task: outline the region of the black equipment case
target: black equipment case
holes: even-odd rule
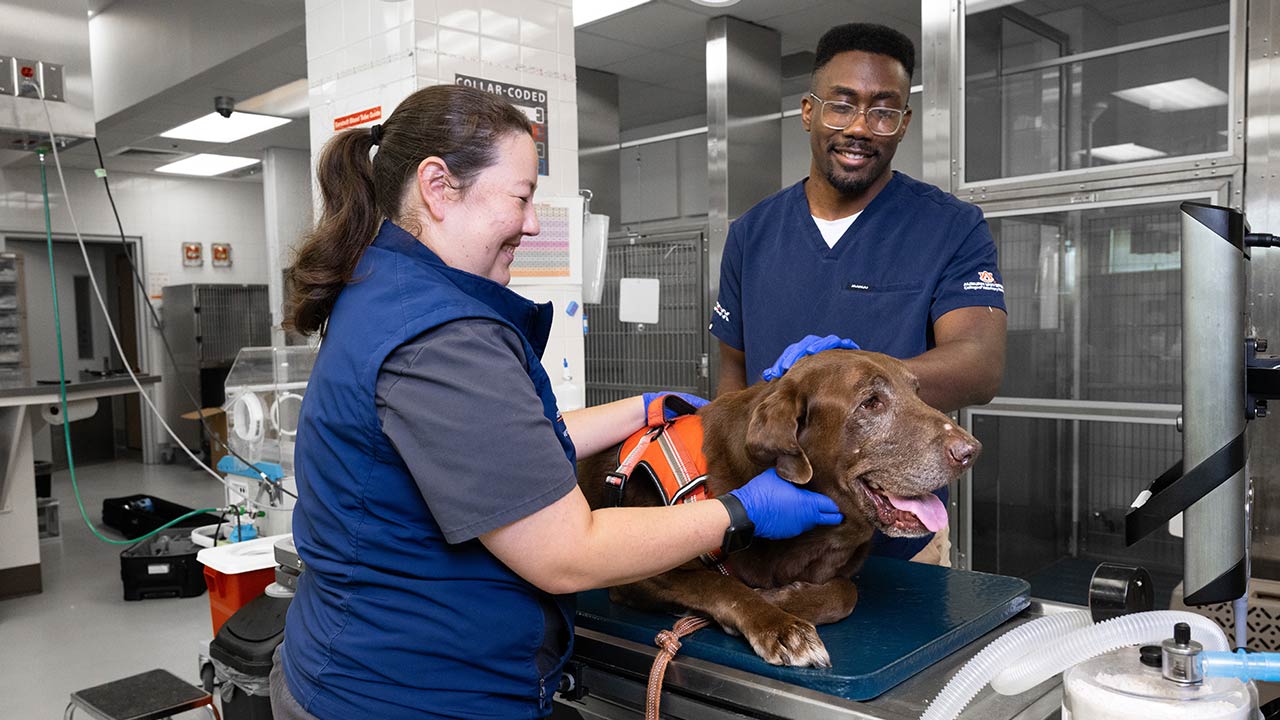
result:
[[[192,597],[204,594],[206,587],[202,566],[195,557],[201,548],[192,541],[189,528],[169,528],[161,531],[154,536],[138,542],[121,552],[121,576],[124,588],[124,599],[128,601],[164,597]]]
[[[194,509],[149,495],[138,494],[123,497],[103,499],[102,523],[116,530],[129,538],[137,537],[156,529]],[[185,519],[174,527],[195,527],[219,523],[219,516],[205,513]]]

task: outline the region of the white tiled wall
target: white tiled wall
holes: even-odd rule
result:
[[[576,197],[578,189],[576,87],[571,0],[407,0],[399,3],[382,0],[306,0],[308,70],[311,104],[311,133],[313,164],[326,140],[334,134],[332,119],[380,105],[384,119],[414,89],[454,80],[457,73],[541,89],[548,93],[549,175],[539,179],[540,197]],[[563,359],[568,359],[576,387],[583,387],[582,308],[571,316],[564,313],[571,301],[581,304],[581,284],[541,286],[519,286],[518,291],[538,301],[552,300],[556,308],[556,321],[543,363],[555,384],[561,382]],[[561,403],[569,406],[582,401],[578,398]]]

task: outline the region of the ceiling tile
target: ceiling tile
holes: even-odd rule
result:
[[[652,53],[642,57],[623,61],[606,66],[602,70],[642,82],[657,85],[678,85],[677,80],[682,78],[686,80],[691,77],[696,80],[699,87],[705,85],[705,74],[702,63],[697,64],[698,72],[694,72],[689,58],[665,53]]]
[[[677,5],[661,2],[653,2],[609,17],[587,26],[592,34],[635,45],[656,49],[664,49],[675,45],[705,38],[707,17],[703,14],[688,10],[685,4]]]
[[[628,59],[653,54],[654,50],[596,35],[582,30],[575,32],[575,59],[577,65],[599,70],[606,66]]]
[[[661,86],[625,79],[619,82],[619,110],[620,126],[622,130],[649,125],[668,120],[706,113],[705,92],[697,93],[675,90],[666,86]]]

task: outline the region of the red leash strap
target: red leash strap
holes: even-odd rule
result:
[[[655,643],[661,650],[655,658],[649,678],[646,696],[646,709],[645,720],[659,720],[659,708],[662,684],[667,666],[681,647],[680,639],[710,624],[710,619],[698,616],[687,616],[678,620],[671,630],[662,630],[655,638]]]

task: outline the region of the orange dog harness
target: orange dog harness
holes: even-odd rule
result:
[[[650,477],[666,505],[703,500],[708,498],[705,486],[706,464],[701,452],[703,435],[701,420],[697,415],[684,415],[670,422],[648,427],[636,432],[623,442],[619,452],[620,466],[617,472],[609,476],[610,483],[616,480],[621,472],[629,475],[637,469]]]
[[[706,460],[702,453],[703,431],[701,418],[696,415],[693,408],[674,396],[664,396],[657,402],[652,402],[647,411],[647,426],[627,438],[619,448],[619,467],[606,477],[606,483],[613,489],[615,506],[621,505],[627,480],[637,471],[651,479],[665,505],[694,502],[712,498],[705,485],[707,474]],[[719,549],[702,556],[703,561],[725,574],[729,574],[723,563],[724,553]],[[664,411],[667,407],[681,414],[672,421],[665,420]]]

